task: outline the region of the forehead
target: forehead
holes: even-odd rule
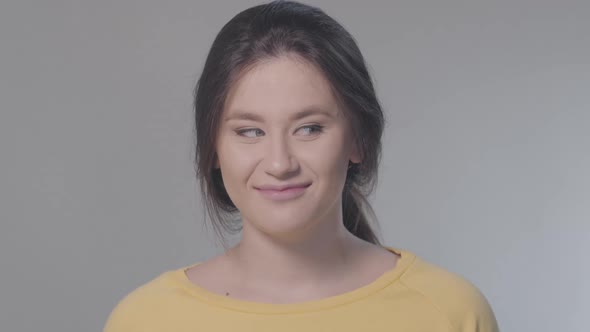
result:
[[[337,103],[328,80],[324,76],[316,67],[301,59],[294,56],[283,56],[258,63],[244,73],[235,81],[228,94],[224,109],[224,117],[229,117],[235,113],[244,111],[253,112],[265,116],[287,116],[305,109],[322,109],[337,116],[338,110]]]

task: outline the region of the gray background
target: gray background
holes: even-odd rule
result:
[[[412,251],[473,281],[491,301],[502,331],[589,331],[590,295],[590,123],[590,3],[586,1],[501,1],[417,0],[369,2],[312,1],[341,22],[357,39],[369,64],[388,119],[379,185],[373,200],[386,244]],[[204,259],[220,252],[204,229],[193,172],[192,89],[215,34],[233,15],[259,1],[17,1],[0,3],[0,207],[1,233],[0,331],[100,331],[110,311],[124,295],[163,272]]]

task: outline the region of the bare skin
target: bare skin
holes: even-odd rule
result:
[[[246,280],[241,277],[245,274],[239,270],[239,264],[234,261],[233,248],[226,253],[212,258],[186,271],[187,278],[194,284],[212,293],[245,301],[280,304],[304,302],[316,300],[349,292],[373,282],[383,274],[395,268],[399,256],[390,252],[385,249],[357,238],[354,244],[360,247],[353,249],[353,257],[346,259],[349,263],[339,271],[332,271],[333,275],[325,280],[302,286],[296,285],[269,286],[267,280]]]
[[[282,56],[259,63],[240,77],[230,90],[224,108],[217,135],[216,150],[216,167],[220,168],[226,190],[240,212],[243,228],[240,242],[225,253],[202,263],[186,272],[188,278],[195,284],[214,293],[239,299],[269,303],[293,303],[319,299],[344,293],[368,284],[395,266],[398,257],[385,249],[360,239],[344,228],[342,210],[342,195],[349,164],[362,162],[350,123],[339,105],[327,80],[317,68],[296,57]],[[260,189],[264,186],[294,185],[306,186],[302,195],[284,200],[271,199]]]

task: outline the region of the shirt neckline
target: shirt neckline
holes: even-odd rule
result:
[[[196,263],[173,270],[167,272],[167,277],[171,278],[174,283],[189,293],[208,303],[224,308],[238,311],[265,314],[274,314],[297,313],[322,310],[349,303],[354,302],[371,295],[383,289],[398,280],[403,273],[413,264],[417,257],[411,252],[401,249],[388,246],[382,246],[386,249],[393,253],[400,255],[394,268],[387,271],[382,274],[376,279],[370,283],[350,291],[336,295],[320,299],[294,303],[278,304],[250,301],[227,297],[214,293],[191,282],[185,272],[188,269],[201,263]]]

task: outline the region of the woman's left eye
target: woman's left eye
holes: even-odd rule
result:
[[[306,129],[308,134],[308,135],[312,135],[315,133],[321,133],[323,130],[323,126],[319,125],[310,125],[302,127],[299,129]]]

